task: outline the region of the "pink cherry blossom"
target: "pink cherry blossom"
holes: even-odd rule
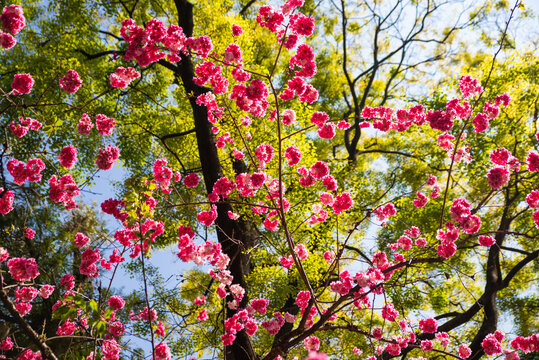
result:
[[[12,48],[16,45],[17,41],[16,40],[11,34],[0,31],[0,45],[3,49],[7,50]]]
[[[105,115],[101,114],[97,114],[96,117],[96,128],[101,135],[111,135],[116,124],[116,122],[114,118],[109,118]]]
[[[59,160],[61,166],[65,167],[67,169],[71,169],[77,161],[77,149],[72,145],[68,145],[61,150],[58,156],[58,160]]]
[[[30,228],[26,228],[24,235],[25,237],[29,239],[33,239],[35,236],[36,232]]]
[[[334,214],[339,214],[343,211],[345,211],[349,209],[353,206],[354,203],[349,192],[345,192],[341,194],[336,196],[333,205],[333,210]]]
[[[199,184],[200,180],[199,176],[195,173],[191,173],[185,177],[183,181],[185,186],[189,188],[194,187],[195,187]]]
[[[423,319],[419,320],[419,326],[423,332],[428,333],[436,333],[438,325],[436,319],[432,318],[426,318],[428,319]]]
[[[15,280],[23,282],[35,279],[40,273],[39,272],[36,262],[34,258],[11,258],[8,262],[8,266],[10,274]]]
[[[125,302],[122,297],[118,296],[111,296],[108,300],[108,304],[112,310],[116,311],[124,307],[125,303]]]
[[[459,84],[461,92],[463,96],[463,98],[467,98],[471,96],[479,94],[483,92],[483,89],[479,83],[477,79],[475,79],[468,75],[464,76],[462,76],[459,81]]]
[[[21,6],[17,5],[10,5],[3,8],[3,12],[0,16],[0,20],[2,27],[5,31],[10,33],[14,35],[18,34],[26,25],[26,20],[23,14],[23,10]]]
[[[414,206],[419,208],[423,207],[427,204],[429,200],[423,193],[419,192],[416,193],[416,194],[418,198],[413,201]]]
[[[30,93],[32,89],[34,84],[34,79],[28,74],[23,74],[16,74],[13,81],[11,85],[14,94],[28,94]]]
[[[526,197],[526,201],[528,205],[532,208],[539,208],[539,191],[537,190],[532,190]]]
[[[84,135],[89,135],[91,130],[94,126],[90,118],[87,114],[83,114],[80,121],[79,122],[77,128],[78,133]]]
[[[70,274],[63,275],[60,281],[60,285],[64,287],[68,290],[69,290],[73,289],[74,285],[74,276]]]
[[[381,313],[383,318],[391,322],[394,322],[399,315],[398,311],[395,309],[394,308],[393,304],[389,304],[391,303],[387,304],[382,307],[382,311]]]
[[[539,154],[532,151],[528,154],[528,155],[526,159],[528,166],[528,171],[533,172],[538,172],[539,170]]]
[[[105,148],[99,148],[99,154],[96,160],[97,167],[102,170],[107,170],[111,169],[114,163],[119,157],[119,150],[117,147],[113,147],[110,145]]]
[[[59,82],[60,88],[66,92],[71,94],[76,93],[81,86],[82,85],[82,81],[79,75],[75,70],[71,69],[69,70],[68,70],[65,76],[61,78],[60,78]]]
[[[472,122],[474,126],[474,131],[480,133],[478,132],[483,132],[488,128],[489,124],[489,118],[487,114],[482,113],[478,113],[474,118]]]
[[[501,340],[498,340],[494,334],[488,334],[484,339],[481,344],[486,354],[490,356],[493,355],[498,354],[502,352]]]
[[[511,156],[511,152],[504,148],[497,148],[490,153],[489,156],[492,162],[497,165],[505,166]]]
[[[429,110],[426,115],[426,121],[429,122],[430,126],[434,129],[442,131],[448,131],[452,128],[453,122],[453,116],[449,113],[445,111],[438,110],[432,111],[434,110]]]
[[[305,309],[308,305],[311,295],[308,291],[301,291],[297,294],[296,301],[297,305],[302,309]]]
[[[132,67],[125,68],[123,67],[118,67],[114,73],[110,74],[109,79],[111,86],[117,88],[125,88],[134,80],[140,77],[140,73]]]
[[[318,351],[318,350],[320,346],[320,340],[315,336],[308,336],[304,341],[304,346],[306,350],[310,352],[313,351]]]
[[[497,166],[490,169],[487,175],[487,179],[488,177],[487,183],[495,190],[502,188],[509,180],[510,175],[509,171],[504,167]]]
[[[496,241],[493,237],[489,236],[480,235],[478,238],[478,241],[480,245],[487,247],[489,247],[495,244],[496,242]]]
[[[242,34],[243,30],[240,25],[233,24],[232,26],[232,30],[233,36],[240,36]]]

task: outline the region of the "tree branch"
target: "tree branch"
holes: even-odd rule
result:
[[[45,358],[52,360],[58,360],[58,359],[49,346],[45,342],[32,328],[20,314],[15,307],[5,291],[0,284],[0,300],[8,311],[19,325],[24,333],[28,336],[33,343],[39,348]]]

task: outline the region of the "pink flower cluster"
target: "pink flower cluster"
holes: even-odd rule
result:
[[[296,298],[296,302],[298,306],[300,309],[304,309],[307,308],[311,295],[309,292],[310,291],[299,291]]]
[[[537,190],[532,190],[526,197],[526,201],[530,208],[539,208],[539,191]]]
[[[341,295],[347,295],[350,291],[352,288],[354,284],[354,280],[347,270],[344,271],[339,274],[340,281],[334,281],[330,283],[330,287],[332,291],[337,293]]]
[[[299,96],[299,101],[309,103],[314,103],[318,98],[318,91],[310,84],[306,84],[304,80],[300,76],[296,76],[287,82],[288,87],[279,95],[280,99],[285,101],[292,100],[296,95]]]
[[[482,344],[483,349],[487,355],[491,356],[492,355],[498,354],[502,352],[502,347],[501,342],[504,338],[505,337],[503,333],[497,330],[493,334],[489,334],[483,339]]]
[[[532,151],[531,150],[526,159],[528,166],[528,171],[533,172],[538,172],[539,170],[539,154],[535,152]]]
[[[124,307],[125,303],[125,300],[120,296],[112,296],[108,299],[108,303],[109,307],[115,311],[120,309]]]
[[[177,182],[181,180],[181,176],[178,172],[174,173],[172,171],[169,167],[166,167],[168,161],[164,158],[156,160],[153,167],[154,180],[159,184],[163,193],[167,194],[173,191],[169,188],[171,180]]]
[[[7,164],[7,168],[9,172],[13,177],[15,183],[21,185],[27,180],[31,182],[37,182],[41,181],[42,177],[41,173],[45,168],[45,164],[41,159],[37,158],[29,160],[27,164],[14,158],[9,160]]]
[[[125,68],[123,67],[118,67],[114,73],[110,74],[109,79],[111,86],[117,88],[125,88],[134,80],[140,77],[140,73],[132,67]]]
[[[49,184],[50,188],[49,193],[49,199],[56,203],[61,202],[66,209],[73,209],[77,206],[72,198],[80,194],[80,190],[74,180],[70,174],[67,174],[57,179],[56,175],[53,175],[49,180]]]
[[[71,321],[70,317],[69,319],[66,319],[64,323],[60,325],[59,326],[56,333],[60,336],[68,336],[73,335],[76,329],[77,328],[75,323]]]
[[[451,100],[446,103],[446,111],[452,115],[452,116],[457,117],[462,119],[467,118],[471,115],[472,111],[471,107],[469,102],[461,99],[456,98]]]
[[[197,221],[198,221],[208,227],[212,225],[217,218],[217,207],[213,204],[211,210],[207,211],[202,211],[198,213],[197,217]]]
[[[282,12],[274,10],[271,6],[263,6],[259,8],[259,12],[256,19],[260,26],[268,28],[272,32],[277,32],[278,28],[284,20],[284,16]]]
[[[94,126],[94,125],[90,118],[87,114],[84,113],[79,121],[77,129],[79,134],[84,135],[89,135],[91,130]]]
[[[13,210],[13,203],[15,196],[13,192],[0,187],[0,213],[4,215],[8,213]],[[1,253],[0,256],[1,258]]]
[[[329,116],[324,112],[314,112],[310,119],[311,123],[315,124],[318,128],[317,132],[320,137],[326,139],[332,139],[335,135],[335,130],[337,126],[332,122],[328,122]]]
[[[16,44],[17,42],[15,38],[11,34],[0,31],[0,47],[1,47],[6,50],[13,48]]]
[[[286,321],[283,316],[280,312],[276,312],[275,311],[274,316],[271,320],[267,321],[263,321],[261,324],[266,330],[270,335],[276,335],[279,331]]]
[[[101,135],[111,135],[116,124],[116,122],[114,118],[109,118],[105,115],[101,114],[97,114],[96,117],[96,128]]]
[[[26,20],[23,14],[23,10],[21,6],[17,5],[10,5],[3,8],[3,12],[0,16],[0,20],[2,25],[3,30],[10,33],[14,35],[18,34],[26,25]]]
[[[32,119],[28,117],[26,119],[22,117],[18,118],[20,124],[15,125],[14,121],[10,123],[9,127],[13,134],[18,137],[23,137],[27,133],[29,129],[34,130],[36,131],[40,129],[42,125],[39,121]]]
[[[489,125],[489,121],[497,117],[499,113],[499,106],[502,105],[506,108],[508,106],[510,99],[509,95],[505,93],[505,94],[498,95],[495,99],[494,103],[485,102],[483,110],[484,111],[477,114],[472,121],[474,128],[474,132],[482,132],[486,130]]]
[[[419,326],[421,330],[425,333],[436,333],[438,325],[436,319],[432,318],[426,318],[428,319],[423,319],[419,320]]]
[[[383,221],[389,217],[395,215],[397,211],[395,207],[392,203],[388,203],[384,205],[379,207],[372,212],[377,216],[377,220],[379,221]]]
[[[31,286],[27,286],[25,287],[21,287],[23,288],[17,287],[15,290],[15,295],[16,301],[23,302],[30,302],[34,300],[38,295],[38,290],[35,288]]]
[[[81,248],[88,244],[90,240],[87,236],[81,233],[77,233],[75,236],[74,245],[80,248]]]
[[[122,222],[126,219],[128,215],[126,212],[122,212],[119,207],[123,207],[125,206],[125,202],[120,200],[112,199],[108,199],[101,203],[101,210],[107,214],[114,216],[117,220],[123,221]]]
[[[144,67],[165,57],[166,53],[161,50],[159,44],[163,44],[167,48],[170,53],[169,60],[173,62],[179,61],[178,52],[185,50],[186,44],[186,38],[181,27],[172,25],[166,28],[160,20],[156,19],[151,19],[147,24],[145,29],[136,25],[134,19],[127,19],[122,22],[122,26],[120,32],[121,35],[129,44],[123,58],[126,62],[134,58],[140,66]]]
[[[243,30],[240,25],[233,24],[232,26],[232,30],[233,36],[240,36],[242,34]]]
[[[6,50],[11,48],[16,45],[16,39],[12,35],[16,35],[24,28],[26,24],[26,20],[23,14],[23,10],[21,6],[17,5],[10,5],[3,8],[3,12],[0,16],[0,20],[2,29],[7,32],[0,31],[0,46]]]
[[[155,356],[155,360],[170,360],[172,356],[171,351],[167,344],[165,342],[161,342],[156,346],[154,350]]]
[[[80,273],[92,277],[98,277],[98,269],[96,264],[94,264],[100,260],[100,250],[95,250],[88,248],[81,255],[81,263],[79,267]]]
[[[496,241],[493,237],[489,236],[481,235],[478,238],[478,243],[483,246],[488,247],[489,247],[495,244],[496,242]]]
[[[500,166],[495,166],[488,171],[487,176],[487,182],[493,190],[498,190],[502,188],[506,184],[509,182],[509,178],[510,174],[508,169],[504,167]]]
[[[230,99],[235,100],[236,106],[241,110],[250,112],[252,116],[259,117],[264,116],[269,103],[267,99],[269,92],[264,81],[257,79],[252,79],[249,85],[241,84],[235,84],[229,96]]]
[[[419,126],[423,125],[426,119],[425,110],[423,106],[419,104],[414,106],[409,109],[400,109],[396,111],[388,107],[381,106],[373,108],[367,106],[362,111],[361,117],[368,120],[373,120],[373,127],[378,130],[385,132],[389,131],[391,129],[402,132],[408,129],[411,125],[415,124]],[[364,122],[360,125],[362,128],[371,126],[369,122]]]
[[[111,169],[114,163],[119,157],[119,148],[109,145],[105,148],[100,148],[99,153],[96,160],[96,164],[99,169],[103,170],[107,170]]]
[[[539,352],[539,333],[537,333],[527,337],[518,336],[510,342],[510,346],[514,349],[523,351],[525,353],[534,352],[532,351]]]
[[[226,320],[224,324],[225,334],[221,336],[222,341],[225,346],[232,344],[235,339],[238,332],[245,329],[246,333],[250,336],[254,335],[258,328],[257,321],[253,318],[253,314],[248,312],[245,308],[237,312],[231,317]]]
[[[315,336],[308,336],[304,341],[304,346],[306,350],[310,352],[313,351],[318,351],[318,350],[320,346],[320,340]]]
[[[171,25],[167,28],[159,19],[151,19],[144,28],[137,26],[133,19],[127,19],[122,22],[120,34],[129,44],[123,59],[127,61],[135,59],[140,66],[144,67],[165,57],[170,61],[174,63],[180,61],[181,57],[181,52],[186,52],[188,46],[198,56],[202,58],[206,58],[214,47],[209,36],[202,36],[198,38],[186,38],[182,28],[175,25]]]
[[[214,184],[212,193],[209,195],[210,201],[214,202],[219,200],[219,195],[223,198],[227,198],[230,194],[236,187],[235,183],[225,177],[220,177]]]
[[[58,160],[59,160],[61,166],[65,167],[67,169],[71,169],[77,161],[77,149],[72,145],[68,145],[61,150],[58,156]]]
[[[156,238],[164,233],[164,223],[147,218],[144,222],[138,222],[131,226],[116,231],[114,237],[119,243],[126,247],[132,247],[133,253],[129,255],[132,259],[138,257],[143,249],[145,251],[149,250],[150,244],[154,242]],[[126,212],[121,212],[117,207],[120,203],[116,200],[109,199],[106,203],[102,203],[102,209],[106,206],[108,211],[121,219],[128,216]],[[143,239],[142,248],[140,243],[141,235]],[[114,261],[119,262],[124,261],[120,258]],[[149,236],[145,235],[149,232]]]
[[[11,258],[8,262],[8,266],[10,274],[15,280],[23,282],[32,280],[36,278],[40,274],[35,260],[34,258]]]
[[[428,110],[426,117],[426,121],[430,123],[431,128],[436,129],[442,131],[448,131],[452,129],[453,123],[453,116],[450,112],[439,110]]]
[[[208,262],[219,270],[224,270],[230,261],[227,255],[222,252],[222,249],[220,244],[209,241],[205,242],[204,244],[199,246],[193,241],[194,233],[190,227],[180,225],[178,229],[179,240],[178,245],[179,252],[177,254],[178,258],[185,262],[193,261],[197,264],[200,265]]]
[[[26,228],[25,233],[24,231],[24,236],[29,239],[34,239],[36,232],[34,230],[30,228]]]
[[[250,197],[255,196],[257,190],[261,188],[265,184],[267,179],[267,175],[262,172],[257,172],[252,174],[242,173],[236,176],[236,186],[238,191],[241,196]],[[260,214],[260,211],[255,213]]]
[[[391,322],[394,322],[399,315],[398,311],[394,308],[393,304],[389,303],[384,305],[381,312],[383,318]]]
[[[307,37],[313,34],[315,27],[314,21],[314,17],[308,17],[300,13],[296,13],[290,16],[290,28],[293,34]]]
[[[460,90],[463,96],[463,98],[467,98],[471,96],[477,95],[483,92],[483,89],[479,83],[477,79],[472,78],[470,75],[465,75],[467,76],[462,76],[459,80],[459,82]]]
[[[413,203],[415,207],[419,208],[423,207],[428,203],[429,199],[423,193],[418,191],[416,194],[417,198],[418,199],[413,200]]]
[[[11,350],[13,346],[13,342],[11,338],[12,337],[6,337],[0,344],[0,350],[5,350],[3,351]]]
[[[196,66],[195,71],[197,76],[193,81],[198,85],[203,86],[209,82],[212,87],[215,94],[223,94],[227,92],[229,83],[227,78],[223,76],[222,70],[221,66],[216,65],[212,62],[208,62],[208,61]],[[238,48],[239,53],[235,56],[229,55],[225,52],[225,62],[227,58],[230,61],[241,58],[241,52]]]
[[[18,358],[18,360],[43,360],[43,358],[40,351],[34,352],[30,349],[26,349]]]
[[[292,69],[298,68],[300,69],[294,72],[297,77],[313,77],[317,73],[317,69],[314,52],[313,48],[306,44],[302,44],[298,46],[295,54],[291,58],[289,62],[289,68]]]
[[[34,79],[28,74],[24,73],[22,74],[15,74],[11,86],[13,90],[13,94],[17,95],[20,94],[28,94],[30,93],[32,89],[34,84]]]
[[[61,78],[60,77],[59,84],[60,88],[66,92],[71,94],[76,93],[81,86],[82,84],[82,80],[79,75],[75,70],[71,69],[69,70],[68,70],[65,76]]]
[[[461,198],[456,198],[453,203],[450,210],[452,220],[459,223],[465,233],[470,234],[477,233],[481,226],[481,222],[480,218],[476,215],[471,215],[470,205],[465,199]]]
[[[269,300],[265,299],[261,298],[263,299],[256,299],[252,300],[250,305],[252,308],[254,310],[259,313],[263,315],[266,314],[267,310],[267,306],[269,305]]]
[[[437,234],[437,238],[440,242],[437,248],[437,254],[444,259],[448,259],[456,253],[457,247],[455,243],[459,236],[459,231],[457,227],[451,222],[446,222],[446,230],[439,229]]]

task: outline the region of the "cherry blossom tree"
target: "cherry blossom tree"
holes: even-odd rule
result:
[[[511,360],[539,350],[539,334],[504,334],[498,318],[498,297],[519,282],[525,281],[539,254],[534,241],[539,237],[538,134],[526,117],[529,110],[516,107],[511,92],[491,91],[496,60],[519,2],[508,13],[501,43],[481,81],[467,73],[458,78],[451,99],[396,107],[355,105],[344,117],[334,118],[315,106],[320,94],[311,81],[318,70],[315,50],[311,45],[316,26],[315,18],[302,12],[303,0],[289,0],[275,8],[265,4],[257,10],[256,22],[248,25],[272,39],[271,62],[263,66],[247,57],[241,39],[250,28],[233,23],[226,30],[234,41],[216,41],[209,34],[194,35],[193,5],[183,0],[176,0],[177,23],[154,17],[143,22],[125,18],[118,26],[123,49],[114,53],[115,67],[106,77],[106,89],[100,93],[91,92],[92,82],[104,80],[82,76],[72,67],[42,84],[43,74],[14,73],[10,88],[1,89],[5,134],[0,212],[8,217],[16,205],[25,207],[23,190],[31,187],[60,211],[76,210],[83,183],[77,181],[87,166],[92,172],[109,171],[125,157],[131,123],[118,123],[112,114],[101,114],[99,101],[109,95],[136,91],[159,107],[160,103],[134,85],[147,80],[143,72],[158,66],[168,69],[182,89],[193,118],[193,129],[158,137],[172,158],[160,157],[117,198],[100,203],[101,211],[113,217],[119,227],[108,242],[99,242],[80,231],[73,235],[72,271],[47,278],[35,257],[14,255],[18,251],[0,247],[0,314],[17,324],[17,331],[8,331],[0,341],[0,350],[8,356],[20,359],[56,359],[65,356],[93,359],[119,359],[132,350],[123,342],[126,329],[141,329],[151,344],[152,359],[172,359],[173,353],[192,358],[219,348],[219,356],[228,359],[342,358],[365,357],[372,360],[399,356],[417,358],[441,356],[465,359],[504,355]],[[352,173],[355,167],[323,157],[329,153],[323,150],[338,134],[349,137],[351,128],[358,137],[363,128],[388,137],[421,137],[439,160],[430,173],[420,173],[420,181],[402,179],[389,185],[379,197],[363,190]],[[180,300],[164,302],[150,287],[147,260],[163,238],[174,240],[178,259],[199,269],[183,275],[186,280]],[[23,6],[10,5],[2,9],[0,43],[6,52],[17,50],[17,35],[27,27]],[[119,266],[134,264],[142,273],[143,295],[138,303],[111,292]],[[50,307],[58,325],[55,336],[45,336],[27,320],[38,303],[41,307],[51,295],[59,300]],[[201,169],[186,169],[181,158],[168,147],[167,139],[179,138],[194,133]],[[457,290],[460,302],[444,306],[412,303],[446,290],[449,300]],[[194,339],[199,333],[214,339],[196,340],[196,347],[184,352],[171,344],[185,331]],[[501,119],[512,118],[514,110],[523,114],[510,130],[511,139],[497,140],[497,134],[506,131]],[[361,240],[376,231],[379,246],[368,253],[361,245]],[[61,354],[53,348],[56,341],[77,341],[78,347]],[[58,127],[71,132],[68,142],[54,151]],[[81,282],[102,279],[98,291],[84,291]],[[344,146],[350,160],[357,161],[356,143]],[[18,230],[31,243],[37,232],[28,227]],[[180,326],[173,326],[166,309],[183,317]],[[48,92],[60,93],[62,101],[48,103]],[[61,113],[71,113],[72,122],[57,121]],[[26,140],[32,144],[31,151],[21,151]],[[58,117],[51,120],[44,117],[44,109]],[[485,141],[495,148],[483,155]],[[178,212],[184,217],[179,221],[170,221]],[[341,2],[343,25],[348,20]],[[96,55],[80,51],[88,60]],[[29,345],[20,346],[22,335]],[[8,114],[18,118],[8,123]]]

